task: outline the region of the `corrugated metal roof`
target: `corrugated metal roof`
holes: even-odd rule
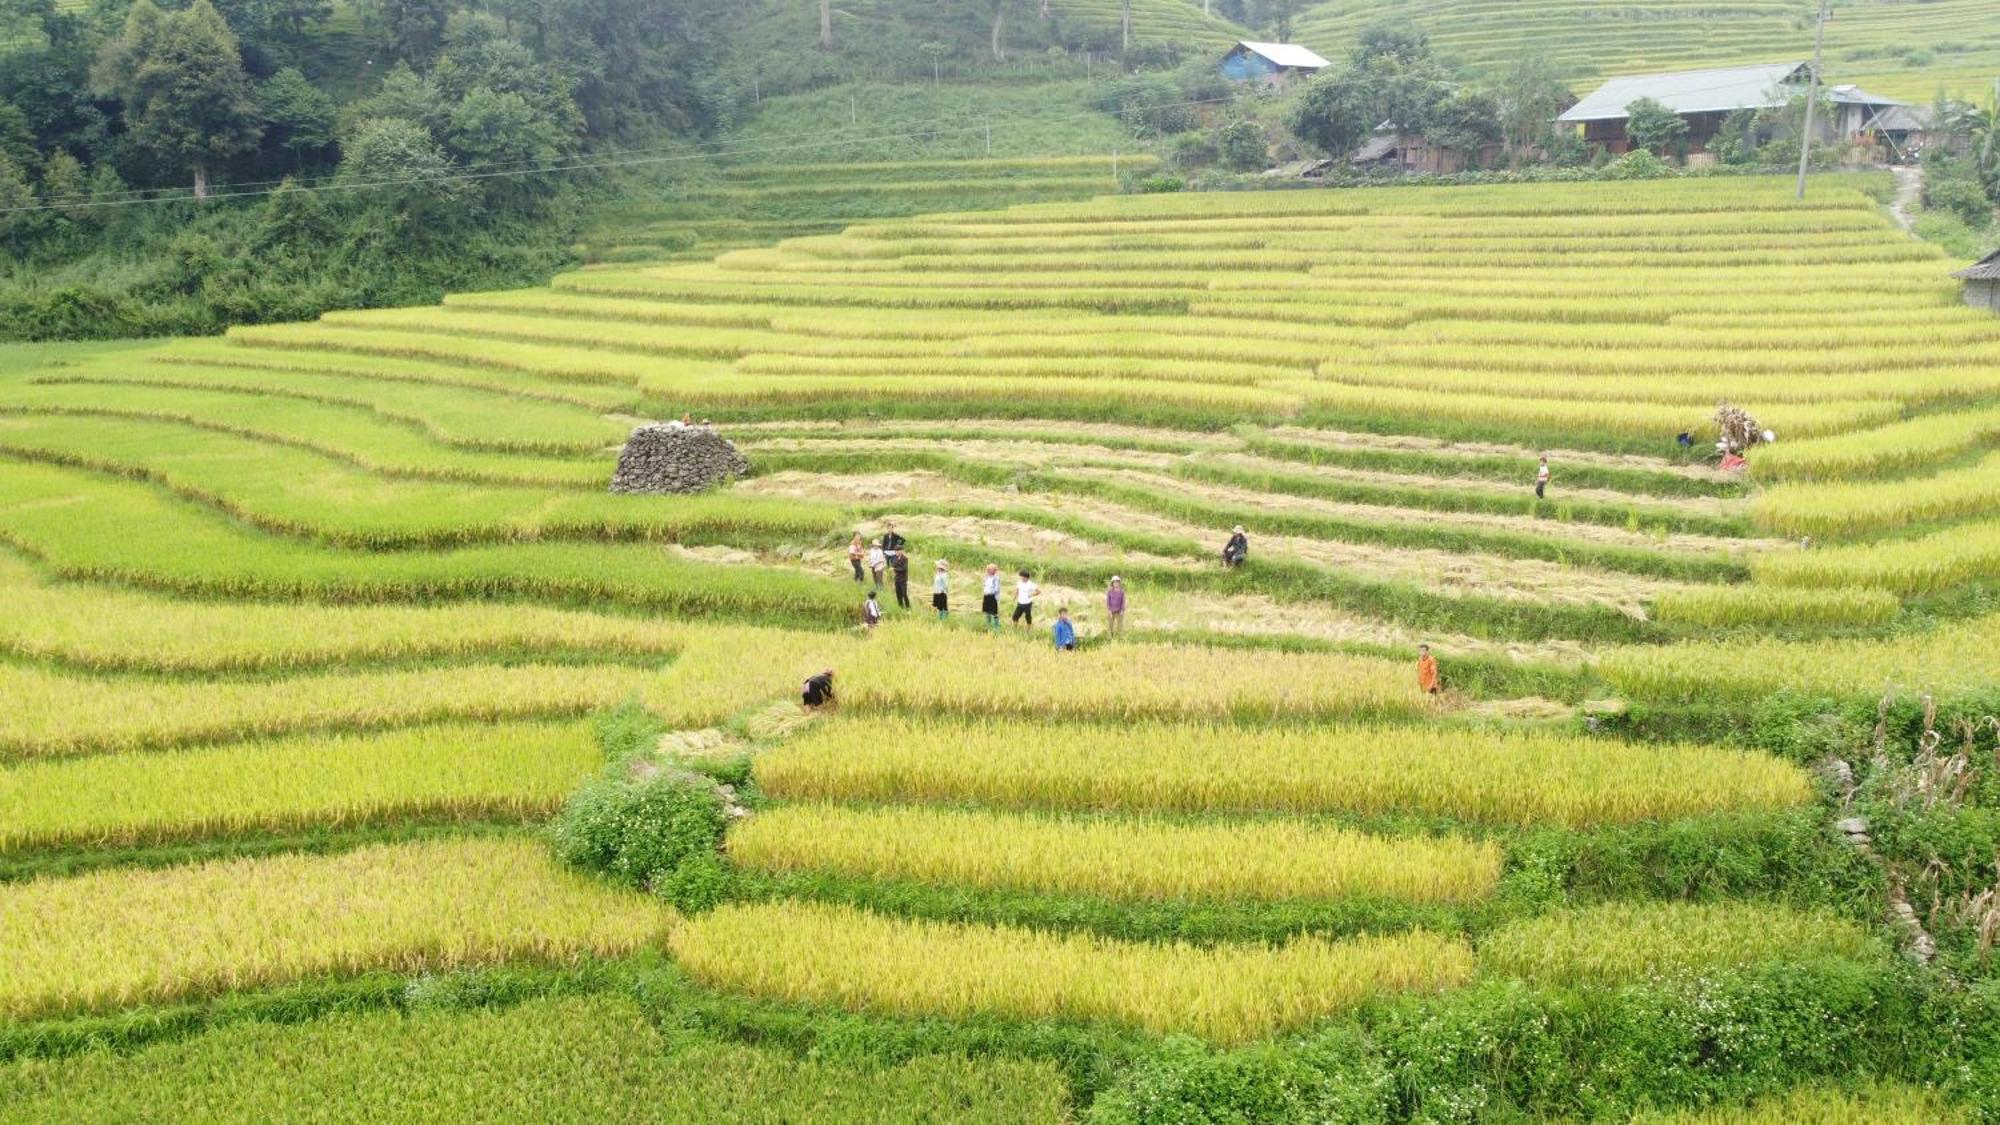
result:
[[[1956,277],[1969,280],[1989,280],[2000,281],[2000,251],[1996,251],[1969,268],[1952,274]]]
[[[1788,97],[1777,90],[1795,75],[1804,82],[1805,62],[1786,62],[1763,65],[1614,78],[1560,116],[1559,121],[1569,123],[1624,119],[1630,103],[1649,97],[1679,114],[1730,111],[1743,108],[1766,108],[1784,104]]]
[[[1851,104],[1888,107],[1903,106],[1908,104],[1888,97],[1872,94],[1854,85],[1828,87],[1829,99],[1838,104]]]
[[[1328,61],[1307,48],[1299,45],[1242,41],[1237,46],[1259,55],[1281,67],[1308,69],[1322,69],[1329,65]]]

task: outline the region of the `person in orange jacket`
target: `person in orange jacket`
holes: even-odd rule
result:
[[[1440,683],[1438,666],[1428,644],[1420,645],[1420,653],[1417,665],[1418,679],[1420,688],[1425,694],[1434,695],[1440,694]]]

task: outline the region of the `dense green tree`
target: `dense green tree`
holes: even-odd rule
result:
[[[192,170],[195,198],[208,197],[212,162],[252,148],[261,132],[249,79],[242,66],[235,37],[210,0],[198,0],[185,11],[166,16],[149,0],[136,0],[122,35],[105,45],[95,76],[100,88],[123,103],[127,129],[136,143],[167,160],[184,164]]]
[[[58,150],[45,161],[42,173],[42,196],[45,201],[60,208],[63,215],[73,220],[85,218],[91,213],[85,205],[89,202],[90,189],[88,175],[81,162],[65,150]]]
[[[1498,101],[1486,92],[1470,89],[1459,89],[1436,99],[1427,109],[1419,128],[1425,138],[1439,147],[1473,152],[1503,139]]]
[[[0,157],[11,161],[16,168],[24,172],[31,172],[39,166],[40,158],[36,145],[36,138],[24,112],[9,102],[0,101]]]
[[[334,7],[330,0],[214,0],[225,20],[242,43],[245,53],[267,68],[286,62],[301,61],[310,44],[310,30],[331,16]]]
[[[32,186],[20,169],[12,160],[0,154],[0,245],[9,246],[17,253],[41,214],[33,209],[37,202]]]
[[[1567,76],[1543,55],[1525,55],[1515,60],[1498,77],[1492,88],[1502,140],[1510,151],[1551,148],[1556,118],[1574,102]]]
[[[1218,158],[1225,167],[1240,171],[1260,170],[1268,166],[1268,140],[1263,130],[1255,121],[1237,119],[1219,130],[1216,137],[1216,149]]]
[[[1670,147],[1684,138],[1690,129],[1686,120],[1658,101],[1650,98],[1641,98],[1627,105],[1627,134],[1634,147],[1664,155]]]
[[[290,152],[296,161],[311,153],[329,148],[334,140],[336,109],[332,99],[310,83],[297,68],[287,67],[258,86],[257,100],[266,124],[265,142]]]
[[[374,119],[399,119],[417,122],[429,126],[441,123],[440,96],[434,84],[411,68],[407,63],[398,62],[385,76],[374,94],[351,108],[354,119],[364,121]]]
[[[443,44],[447,23],[452,7],[448,0],[374,0],[373,20],[389,52],[399,64],[426,67],[434,61]]]
[[[1427,34],[1413,25],[1405,24],[1375,24],[1362,28],[1349,55],[1351,63],[1361,65],[1380,60],[1394,60],[1406,66],[1430,59],[1431,52]]]
[[[399,119],[375,119],[364,124],[346,143],[335,186],[372,210],[387,216],[398,233],[424,237],[449,224],[463,185],[449,156],[425,127],[416,122]]]

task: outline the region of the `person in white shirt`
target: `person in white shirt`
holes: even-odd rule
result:
[[[888,564],[887,557],[879,540],[872,543],[867,554],[867,565],[873,577],[873,583],[876,589],[881,589],[884,585],[884,577]]]
[[[1535,481],[1535,495],[1538,500],[1545,499],[1546,491],[1551,479],[1551,472],[1547,457],[1543,455],[1540,459]]]
[[[1016,605],[1011,619],[1014,623],[1032,627],[1034,602],[1039,593],[1039,587],[1034,583],[1028,570],[1024,569],[1019,572],[1016,593]]]
[[[1001,628],[999,596],[1001,591],[1002,581],[997,564],[989,563],[985,568],[982,590],[982,610],[989,628],[996,632]]]
[[[947,562],[941,559],[936,561],[932,595],[932,605],[940,621],[945,620],[948,616],[949,579]]]

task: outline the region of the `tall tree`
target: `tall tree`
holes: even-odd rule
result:
[[[1651,98],[1640,98],[1626,106],[1627,118],[1626,132],[1632,144],[1638,148],[1665,155],[1668,149],[1689,133],[1689,123],[1667,106]]]
[[[434,61],[442,44],[450,8],[444,0],[375,0],[375,14],[390,53],[399,61],[415,67],[425,67]]]
[[[261,131],[249,79],[243,69],[236,38],[210,0],[197,0],[186,10],[166,16],[149,0],[136,0],[122,34],[104,46],[94,76],[98,87],[122,102],[127,128],[134,141],[164,158],[190,166],[196,199],[208,198],[212,163],[255,146]]]
[[[823,50],[832,50],[834,46],[831,0],[819,0],[818,8],[820,24],[820,45]]]
[[[1121,7],[1121,51],[1130,52],[1132,41],[1132,0],[1122,0]]]

